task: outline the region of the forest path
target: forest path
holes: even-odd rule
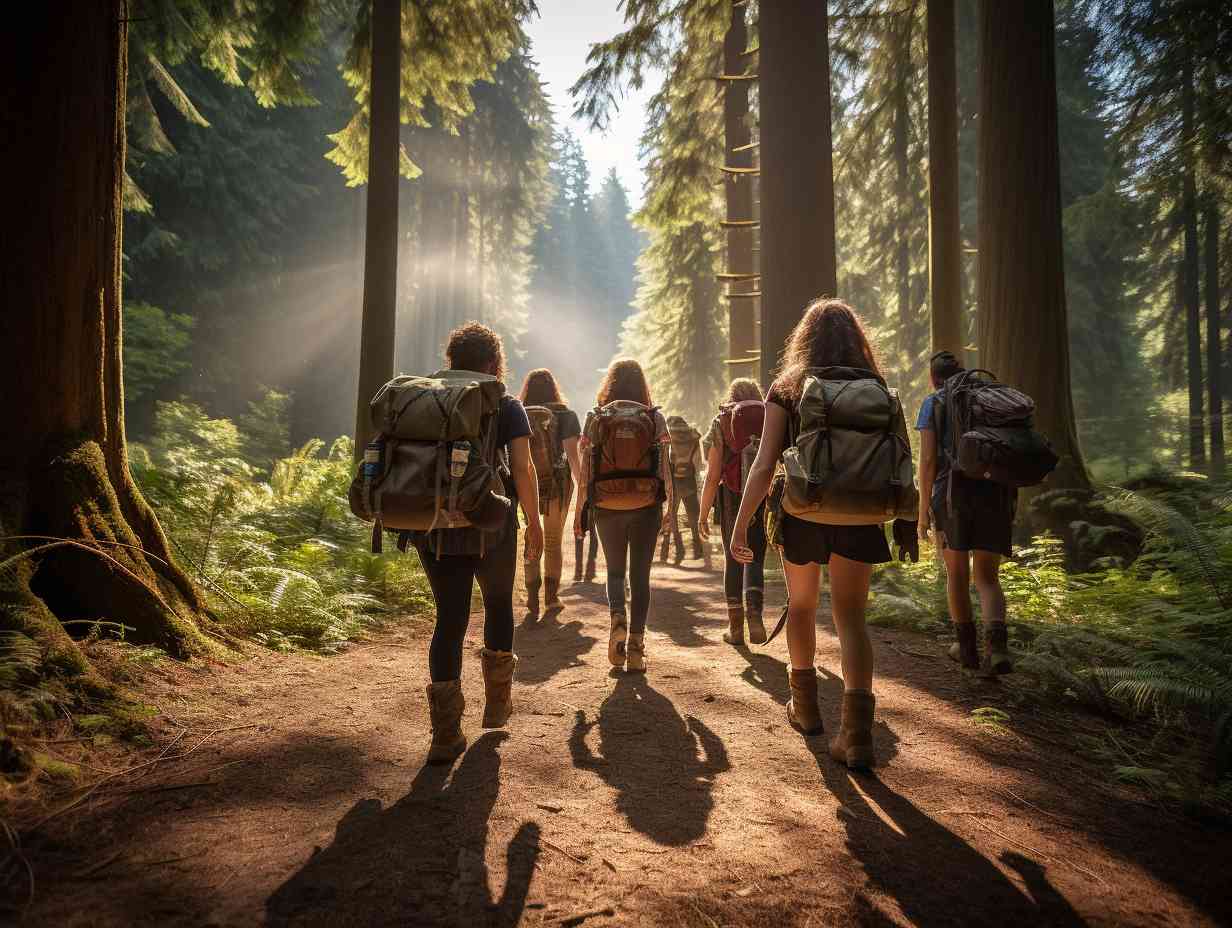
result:
[[[1080,738],[1101,724],[1087,716],[1016,715],[1008,687],[964,680],[931,638],[874,628],[878,665],[877,775],[852,775],[825,756],[825,737],[804,740],[785,723],[785,644],[777,639],[765,652],[726,646],[721,575],[688,561],[681,569],[656,564],[645,676],[612,672],[606,661],[607,612],[601,584],[565,585],[563,613],[519,625],[516,713],[505,731],[481,732],[482,685],[476,658],[465,662],[467,753],[449,769],[423,766],[429,726],[423,693],[427,643],[421,629],[393,628],[335,657],[260,653],[244,663],[192,671],[173,668],[149,699],[160,704],[166,740],[189,727],[172,753],[189,756],[151,766],[144,778],[122,778],[26,840],[38,883],[26,924],[47,925],[578,925],[1175,925],[1227,923],[1232,914],[1226,871],[1228,836],[1113,794],[1081,755]],[[839,693],[837,641],[823,616],[819,644],[824,720],[835,731]],[[969,713],[980,706],[1004,706],[1012,717],[1008,731],[979,726]],[[479,647],[479,622],[473,622],[467,649]]]

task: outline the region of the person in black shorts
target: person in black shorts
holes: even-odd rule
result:
[[[930,379],[935,392],[925,398],[915,426],[921,435],[919,535],[926,540],[932,528],[946,564],[948,602],[957,638],[949,655],[963,667],[989,676],[1013,671],[1008,649],[1005,597],[998,577],[1001,560],[1012,554],[1012,530],[1016,507],[1016,489],[988,481],[971,479],[951,468],[952,443],[947,420],[945,381],[964,369],[952,353],[942,350],[930,360]],[[972,573],[979,596],[986,635],[986,652],[981,659],[972,613],[970,586]]]
[[[803,521],[782,511],[770,542],[780,547],[788,592],[787,643],[790,656],[788,722],[805,736],[822,732],[815,665],[816,623],[822,564],[828,564],[833,621],[840,641],[844,689],[840,732],[829,744],[830,756],[852,768],[868,768],[874,762],[872,735],[875,701],[872,689],[874,656],[865,618],[873,564],[891,561],[891,552],[882,525],[829,525]],[[823,299],[812,302],[789,338],[778,377],[768,391],[761,443],[741,498],[730,543],[731,556],[747,565],[755,556],[749,544],[749,524],[771,488],[776,466],[798,428],[798,405],[806,376],[814,369],[832,367],[858,368],[880,375],[873,351],[855,310],[839,300]]]

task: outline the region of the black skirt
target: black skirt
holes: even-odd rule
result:
[[[846,526],[818,524],[799,519],[784,512],[778,522],[774,543],[781,546],[784,559],[799,566],[810,563],[828,564],[833,554],[855,561],[870,564],[886,563],[892,560],[890,548],[886,538],[884,527],[880,525],[866,525]]]

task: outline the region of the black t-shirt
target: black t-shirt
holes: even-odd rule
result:
[[[576,413],[569,409],[557,410],[558,434],[562,442],[571,438],[578,438],[581,434],[581,427],[579,419]]]
[[[515,438],[530,436],[531,432],[530,424],[524,406],[515,396],[506,395],[501,398],[501,404],[498,411],[497,434],[497,446],[507,451]]]

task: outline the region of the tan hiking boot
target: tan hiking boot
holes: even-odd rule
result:
[[[964,622],[953,625],[957,641],[949,647],[949,657],[967,670],[980,670],[980,659],[978,649],[976,628],[973,622]]]
[[[553,578],[546,578],[544,582],[544,604],[545,610],[563,609],[563,605],[559,597],[559,591],[560,583],[559,579]]]
[[[642,673],[646,672],[646,665],[643,634],[631,634],[628,639],[626,652],[626,671],[631,672]]]
[[[464,697],[459,680],[430,683],[426,689],[430,711],[432,739],[427,758],[429,764],[439,764],[451,762],[466,750],[467,740],[460,726],[465,705]]]
[[[761,590],[751,589],[746,592],[747,605],[746,609],[749,641],[753,644],[764,644],[767,637],[763,619],[763,606],[764,598]]]
[[[511,686],[518,658],[512,652],[491,650],[484,648],[480,652],[485,689],[485,706],[482,721],[482,728],[499,728],[505,725],[512,712]]]
[[[802,734],[808,736],[820,734],[824,729],[818,706],[818,693],[816,668],[801,669],[789,668],[789,680],[791,697],[786,710],[789,723]]]
[[[831,740],[829,747],[831,757],[850,768],[865,770],[873,767],[874,759],[872,732],[875,704],[875,696],[869,690],[846,690],[843,695],[842,706],[842,716],[839,734]]]
[[[620,667],[625,664],[626,656],[626,643],[627,631],[626,618],[623,613],[612,613],[610,621],[611,621],[608,646],[608,652],[609,662],[616,667]]]
[[[728,604],[728,612],[729,630],[722,635],[722,640],[726,643],[741,647],[744,643],[744,632],[745,612],[743,606]]]
[[[985,631],[987,654],[987,668],[990,673],[996,675],[1012,673],[1014,669],[1008,648],[1008,630],[1004,621],[987,624]]]

